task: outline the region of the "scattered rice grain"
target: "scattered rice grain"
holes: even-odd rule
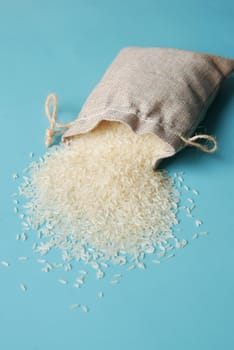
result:
[[[59,281],[58,279],[59,283],[64,285],[68,284],[68,281],[63,279],[59,279]]]
[[[181,244],[181,248],[184,248],[188,243],[188,241],[184,239],[182,239]]]
[[[68,264],[64,265],[64,271],[66,271],[67,272],[72,270],[72,265],[71,264]]]
[[[193,189],[192,191],[197,197],[199,194],[199,192],[197,190]]]
[[[79,284],[84,284],[84,280],[83,277],[77,277],[76,280]]]
[[[108,268],[109,266],[107,263],[101,262],[100,265],[105,268]]]
[[[82,309],[85,313],[89,312],[89,308],[85,305],[82,305],[81,309],[82,307]]]
[[[28,256],[21,256],[17,258],[19,259],[17,260],[24,261],[28,260]]]
[[[202,225],[202,221],[200,220],[195,220],[195,224],[197,228],[198,227],[201,225]]]
[[[37,262],[41,264],[46,263],[46,260],[44,259],[37,259]]]
[[[19,174],[17,173],[13,173],[12,175],[12,179],[15,180],[19,178]]]
[[[139,268],[145,270],[146,269],[146,265],[142,262],[138,262],[137,265]]]
[[[203,231],[198,234],[202,236],[208,235],[208,232],[207,231]]]
[[[98,294],[98,296],[100,299],[103,298],[104,294],[102,291],[99,291]]]
[[[96,275],[97,279],[102,279],[104,276],[105,275],[103,271],[101,270],[97,270],[97,271]]]
[[[171,255],[167,255],[166,258],[170,258],[175,257],[175,254],[169,254]]]
[[[160,264],[161,263],[160,260],[155,260],[155,259],[151,261],[155,264]]]
[[[119,280],[111,280],[110,283],[114,285],[119,284]]]
[[[46,273],[50,272],[50,269],[47,267],[43,267],[41,270],[41,271]],[[60,281],[60,283],[61,283],[61,282]]]
[[[189,203],[194,204],[194,200],[191,198],[187,198],[187,200]]]
[[[20,284],[20,289],[24,292],[28,291],[27,290],[27,288],[25,284],[21,283]]]

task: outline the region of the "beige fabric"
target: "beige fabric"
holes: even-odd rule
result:
[[[63,141],[76,135],[88,132],[98,125],[101,120],[113,120],[122,122],[129,125],[136,134],[153,133],[165,142],[165,150],[162,157],[170,156],[183,147],[184,143],[180,137],[187,138],[192,135],[203,118],[208,108],[217,94],[220,84],[234,69],[234,60],[212,55],[168,48],[151,48],[131,47],[122,49],[86,101],[75,123],[64,134]]]

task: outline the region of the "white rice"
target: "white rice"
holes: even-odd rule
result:
[[[89,312],[89,308],[85,305],[83,305],[81,306],[82,310],[86,313]]]
[[[21,283],[20,284],[19,286],[22,291],[25,292],[27,291],[27,288],[25,284]]]
[[[157,140],[153,134],[137,135],[126,126],[120,123],[103,122],[94,130],[76,138],[70,143],[54,147],[38,162],[32,162],[29,171],[29,175],[24,177],[24,183],[19,187],[19,192],[28,198],[28,202],[24,207],[29,219],[23,226],[27,229],[36,229],[40,226],[40,243],[33,247],[43,255],[53,248],[58,248],[62,250],[64,260],[68,262],[75,258],[97,269],[97,278],[101,276],[99,265],[109,258],[114,264],[126,264],[128,254],[132,255],[136,262],[142,252],[154,253],[156,248],[174,237],[172,230],[177,223],[176,213],[179,194],[174,185],[173,179],[164,171],[152,171],[152,161],[157,155]],[[135,264],[140,268],[144,269],[145,265],[139,261]],[[183,178],[179,175],[178,179],[181,183]]]
[[[63,279],[59,279],[59,281],[58,279],[59,283],[64,285],[68,284],[68,281]]]
[[[100,298],[100,299],[104,297],[104,293],[101,291],[99,291],[98,294],[98,298]]]

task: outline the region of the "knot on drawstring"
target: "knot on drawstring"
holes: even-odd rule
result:
[[[199,134],[201,135],[196,135],[192,137],[187,139],[182,136],[179,136],[180,138],[186,145],[193,146],[199,149],[204,152],[209,153],[213,153],[218,149],[218,145],[217,141],[213,136],[204,134]],[[198,142],[194,142],[197,140],[200,140],[208,140],[212,146],[211,148],[209,145],[204,145]]]
[[[45,136],[45,143],[46,147],[49,147],[53,141],[54,136],[59,133],[63,133],[66,129],[71,128],[69,127],[73,125],[73,122],[72,122],[65,124],[59,123],[56,121],[57,113],[58,99],[56,93],[52,93],[47,96],[45,104],[45,112],[50,122],[50,127],[46,129]],[[52,107],[52,113],[50,110]]]
[[[55,133],[54,129],[48,128],[47,130],[46,128],[45,137],[46,135],[45,143],[46,147],[49,147],[51,144],[53,140],[53,138],[55,134]]]

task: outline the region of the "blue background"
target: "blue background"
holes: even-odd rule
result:
[[[64,277],[60,272],[42,273],[31,250],[33,238],[24,243],[15,241],[15,235],[21,231],[18,218],[13,214],[11,194],[16,188],[16,183],[12,181],[11,174],[22,170],[29,162],[28,152],[35,151],[37,156],[44,153],[44,132],[49,123],[44,114],[44,100],[49,92],[55,91],[59,97],[59,114],[62,120],[75,118],[86,98],[120,49],[127,46],[151,46],[172,47],[212,53],[234,58],[234,1],[222,0],[171,1],[165,0],[112,0],[44,1],[9,0],[0,2],[0,123],[1,127],[0,216],[1,225],[0,238],[0,260],[9,260],[12,265],[8,268],[0,267],[1,284],[0,291],[0,349],[46,350],[51,349],[158,349],[203,350],[234,349],[234,289],[233,256],[234,234],[233,230],[234,164],[234,76],[225,81],[217,98],[209,112],[203,126],[208,132],[216,135],[219,142],[219,151],[214,155],[203,154],[193,149],[186,149],[165,165],[170,172],[184,171],[187,184],[199,189],[196,213],[204,222],[204,228],[210,232],[209,236],[190,241],[196,227],[185,220],[180,224],[191,244],[176,253],[176,257],[158,266],[151,266],[145,271],[134,271],[125,275],[119,286],[110,286],[107,281],[98,282],[92,277],[82,291],[58,284],[57,279]],[[69,305],[80,301],[90,306],[91,310],[89,314],[69,310]],[[30,256],[30,262],[24,263],[16,261],[19,255]],[[21,281],[27,284],[28,292],[24,293],[18,288]],[[95,294],[103,288],[106,296],[100,301]]]

